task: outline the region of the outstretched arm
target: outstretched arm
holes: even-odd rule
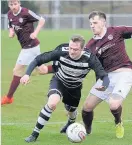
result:
[[[115,27],[116,31],[120,34],[121,34],[124,39],[130,39],[132,36],[132,26],[117,26],[119,27]]]
[[[64,55],[63,54],[62,50],[61,52],[60,49],[55,49],[55,50],[48,52],[43,53],[37,56],[29,65],[24,76],[22,77],[20,81],[21,83],[26,85],[29,81],[29,78],[32,72],[36,67],[41,65],[45,63],[49,63],[48,62],[57,60],[61,57],[60,56]]]
[[[97,76],[103,81],[102,86],[100,86],[99,88],[95,88],[100,91],[105,91],[109,85],[110,81],[109,80],[108,75],[105,71],[97,57],[95,55],[91,54],[89,64],[91,69],[93,69],[95,71],[96,75]]]

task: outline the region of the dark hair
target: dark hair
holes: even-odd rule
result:
[[[85,44],[85,40],[84,37],[78,34],[74,35],[73,35],[70,40],[72,40],[74,42],[80,42],[81,46],[82,50],[83,49]]]
[[[106,20],[106,16],[104,12],[98,11],[94,11],[89,14],[89,19],[96,17],[94,16],[100,16],[98,17],[102,18]]]

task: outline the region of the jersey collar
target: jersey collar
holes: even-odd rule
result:
[[[107,28],[104,29],[104,34],[102,36],[94,35],[93,38],[94,39],[96,40],[101,39],[104,37],[107,31]]]
[[[14,12],[13,15],[16,16],[21,12],[22,8],[21,6],[19,10],[16,14]]]

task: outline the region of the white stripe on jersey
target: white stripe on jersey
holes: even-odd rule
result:
[[[88,69],[82,69],[84,68],[80,69],[76,69],[69,67],[66,66],[61,64],[61,67],[62,71],[69,75],[77,77],[83,74],[86,74],[88,71]],[[71,66],[72,66],[72,65],[71,64]]]
[[[81,67],[88,67],[88,63],[76,62],[73,61],[65,58],[64,57],[60,57],[60,60],[70,65]]]
[[[61,69],[59,67],[58,72],[59,76],[63,78],[64,79],[70,79],[66,81],[69,82],[82,82],[83,80],[83,79],[79,77],[80,78],[74,77],[71,76],[71,77],[65,75]]]
[[[89,59],[91,54],[87,52],[88,53],[84,53],[83,55],[88,57]]]
[[[28,10],[28,13],[35,18],[39,20],[42,18],[33,12],[34,11]]]

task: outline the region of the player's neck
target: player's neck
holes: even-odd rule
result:
[[[77,57],[73,59],[75,60],[79,60],[84,52],[83,50],[80,55]]]
[[[17,13],[13,13],[14,16],[17,16],[21,11],[22,7],[20,7]]]
[[[102,39],[106,33],[107,32],[107,28],[105,26],[102,31],[99,35],[94,35],[94,39]]]

